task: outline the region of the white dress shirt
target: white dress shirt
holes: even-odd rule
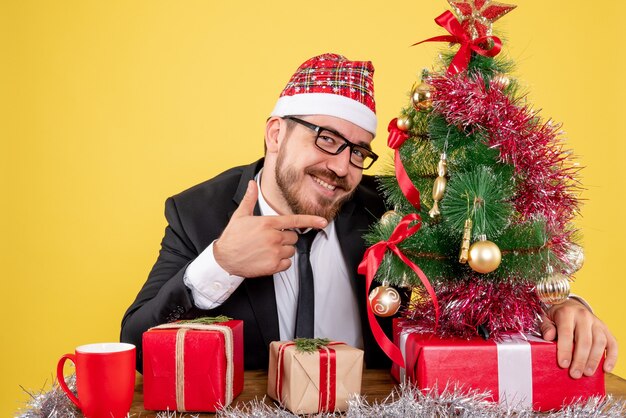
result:
[[[336,233],[335,223],[332,221],[316,235],[312,245],[310,258],[314,277],[315,323],[314,337],[344,342],[354,347],[363,348],[361,323],[356,296],[340,246]],[[195,305],[201,309],[211,309],[220,306],[237,288],[244,281],[242,277],[231,275],[220,267],[213,256],[213,242],[187,267],[184,277],[184,283],[191,290]],[[296,253],[291,259],[291,268],[273,275],[278,314],[280,335],[281,340],[292,340],[294,336],[299,285]],[[278,215],[265,200],[260,187],[261,172],[255,177],[258,187],[258,202],[262,216],[274,216]],[[256,280],[252,278],[245,280]]]

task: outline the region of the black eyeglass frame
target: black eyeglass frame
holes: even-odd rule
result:
[[[339,133],[329,128],[319,126],[293,116],[285,116],[283,119],[291,120],[312,130],[316,133],[315,144],[318,149],[329,155],[338,155],[348,147],[349,147],[350,157],[350,164],[357,168],[365,170],[370,168],[378,158],[378,155],[373,152],[372,150],[360,145],[355,144],[347,139]],[[344,144],[340,145],[336,152],[331,152],[321,147],[317,142],[323,131],[327,131],[338,137],[340,139],[344,141]],[[359,166],[352,161],[353,150],[356,149],[364,152],[364,156],[366,154],[372,161],[366,166]]]

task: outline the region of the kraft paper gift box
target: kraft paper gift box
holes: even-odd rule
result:
[[[229,404],[243,390],[243,320],[231,320],[210,325],[194,323],[171,323],[152,328],[143,334],[143,373],[144,409],[151,410],[214,412]]]
[[[270,355],[268,375],[268,395],[296,414],[345,411],[348,407],[347,402],[352,394],[360,394],[363,364],[363,351],[349,346],[343,343],[332,342],[312,353],[297,351],[294,341],[286,342],[271,342],[270,347]]]
[[[470,340],[452,339],[444,339],[432,334],[415,332],[408,326],[403,327],[401,320],[395,319],[394,324],[394,341],[399,347],[404,356],[406,368],[401,368],[396,365],[392,368],[392,375],[398,381],[411,381],[421,389],[435,389],[439,392],[443,391],[447,385],[459,385],[466,389],[473,389],[491,393],[491,400],[515,408],[532,408],[537,411],[545,411],[559,409],[573,402],[577,402],[593,396],[601,396],[605,395],[604,376],[601,363],[593,376],[576,379],[570,378],[568,369],[561,369],[557,364],[556,343],[545,341],[537,337],[517,335],[506,336],[498,342],[476,338]]]

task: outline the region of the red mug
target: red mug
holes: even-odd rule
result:
[[[135,346],[127,343],[97,343],[79,346],[75,350],[75,354],[66,354],[61,357],[57,366],[57,378],[61,387],[68,397],[82,412],[86,418],[123,418],[128,415],[133,399],[135,380]],[[63,372],[64,364],[69,359],[75,364],[76,372],[76,385],[78,398],[70,391],[65,381]]]

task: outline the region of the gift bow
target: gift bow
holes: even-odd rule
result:
[[[473,39],[464,31],[460,23],[450,11],[446,11],[436,18],[435,22],[440,26],[447,30],[451,35],[445,35],[433,37],[414,44],[412,46],[418,45],[425,42],[442,42],[459,43],[461,47],[454,57],[447,71],[448,75],[455,75],[467,69],[470,61],[472,51],[484,56],[490,57],[494,57],[500,52],[502,45],[501,40],[495,36],[485,36]],[[480,45],[490,40],[493,41],[493,45],[488,49],[484,49]]]
[[[175,386],[176,390],[176,409],[181,412],[185,412],[185,389],[184,384],[185,378],[184,343],[186,333],[190,330],[216,331],[224,335],[226,363],[225,396],[224,408],[233,402],[234,394],[233,382],[234,376],[234,362],[233,357],[234,343],[232,329],[224,325],[183,322],[182,321],[159,325],[151,328],[148,330],[159,329],[177,329],[175,350],[176,364]]]
[[[400,188],[407,199],[416,209],[418,211],[420,211],[420,194],[411,181],[402,163],[399,152],[400,148],[408,138],[408,134],[397,127],[397,118],[395,118],[388,124],[388,130],[389,134],[388,141],[388,146],[394,150],[394,160],[395,172]]]
[[[427,290],[433,302],[435,313],[435,329],[437,328],[439,317],[439,311],[438,302],[433,288],[426,276],[421,269],[401,252],[397,245],[418,231],[421,227],[421,218],[418,214],[414,213],[405,216],[396,227],[387,241],[381,241],[371,246],[365,253],[362,261],[358,267],[358,273],[366,276],[366,299],[368,297],[373,279],[388,249],[395,254],[416,273]],[[400,350],[386,335],[378,323],[375,317],[368,299],[366,302],[368,318],[370,327],[377,342],[381,348],[394,363],[404,367],[404,359]],[[409,226],[413,221],[418,221],[413,226]]]

